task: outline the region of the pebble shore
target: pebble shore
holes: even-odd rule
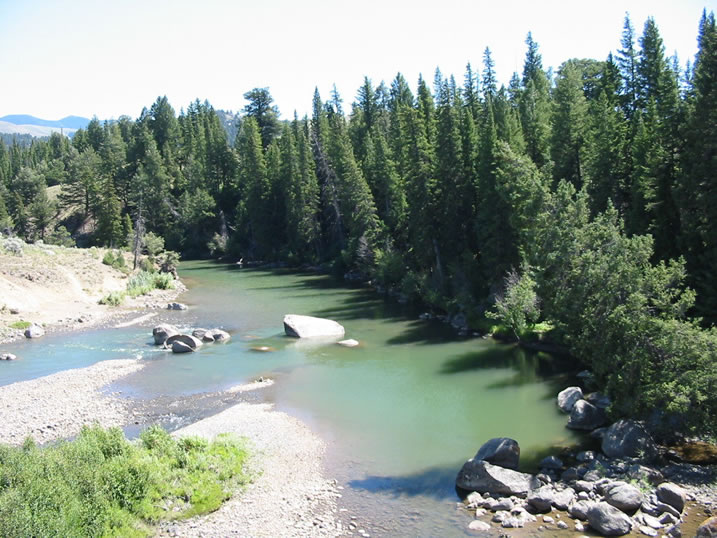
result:
[[[15,445],[21,444],[27,436],[33,437],[36,442],[42,444],[76,435],[84,425],[98,423],[105,427],[123,425],[129,420],[130,402],[100,392],[101,388],[118,379],[141,369],[142,365],[140,359],[119,359],[100,362],[89,367],[64,371],[40,378],[16,383],[0,387],[0,400],[3,410],[3,419],[0,423],[0,442]]]

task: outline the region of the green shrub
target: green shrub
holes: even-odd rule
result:
[[[99,304],[104,305],[114,306],[118,306],[122,304],[126,295],[125,292],[117,291],[116,292],[112,292],[106,296],[100,299]]]
[[[32,323],[28,321],[20,320],[22,321],[17,321],[10,324],[9,327],[13,329],[18,329],[22,330],[26,329],[32,325]]]
[[[145,295],[156,289],[171,289],[174,287],[172,275],[165,273],[156,273],[144,271],[140,271],[129,279],[127,286],[127,294],[132,297],[136,297],[140,295]]]
[[[147,536],[154,534],[151,524],[161,520],[184,518],[214,510],[246,479],[242,469],[247,455],[241,442],[232,437],[222,436],[211,442],[194,438],[175,440],[160,428],[154,427],[143,432],[139,442],[129,443],[118,428],[106,429],[97,426],[83,428],[76,440],[42,448],[37,447],[31,439],[20,447],[0,446],[0,536],[11,538],[33,536]]]

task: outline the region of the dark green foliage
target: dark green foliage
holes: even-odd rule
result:
[[[84,428],[76,440],[44,448],[37,448],[29,437],[20,449],[0,444],[0,535],[9,538],[31,536],[149,536],[153,534],[152,524],[161,520],[183,518],[215,510],[245,478],[242,469],[246,454],[241,445],[229,437],[221,437],[211,443],[197,438],[176,440],[156,426],[142,433],[140,443],[129,443],[118,428],[105,430],[96,426]]]

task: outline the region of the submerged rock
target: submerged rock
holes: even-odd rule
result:
[[[493,465],[485,461],[479,461],[472,459],[465,463],[456,478],[456,485],[460,488],[470,491],[487,492],[494,494],[522,497],[526,497],[529,491],[534,487],[538,485],[538,481],[532,475]]]
[[[17,360],[17,356],[11,353],[3,353],[1,354],[0,355],[0,361],[4,360],[5,361],[10,361]]]
[[[186,310],[188,309],[187,305],[186,305],[182,303],[175,302],[167,304],[167,308],[169,310]]]
[[[358,341],[354,339],[348,339],[337,342],[337,344],[346,347],[355,347],[359,345]]]
[[[345,333],[344,327],[335,321],[323,318],[309,316],[288,314],[284,317],[283,322],[286,335],[299,338],[326,337],[342,337]]]
[[[204,336],[204,340],[207,341],[210,337],[212,342],[224,342],[228,341],[231,337],[229,333],[221,329],[216,328],[207,332]]]
[[[171,349],[173,353],[181,353],[194,352],[197,348],[193,348],[189,345],[179,340],[175,340],[171,345]]]

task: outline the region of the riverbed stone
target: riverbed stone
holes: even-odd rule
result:
[[[478,520],[472,520],[468,526],[469,530],[481,532],[485,532],[491,530],[491,524]]]
[[[358,341],[354,339],[348,339],[337,342],[337,344],[342,346],[345,347],[355,347],[359,345]]]
[[[192,336],[201,340],[208,341],[214,341],[213,337],[210,336],[208,340],[205,340],[205,336],[207,336],[210,331],[208,329],[200,328],[195,328],[192,332]]]
[[[335,321],[328,319],[302,315],[289,314],[284,316],[283,322],[286,335],[299,338],[328,337],[343,337],[345,333],[344,327]]]
[[[695,537],[698,538],[712,538],[717,537],[717,516],[706,519],[698,528]]]
[[[45,330],[39,325],[34,323],[28,327],[24,332],[24,336],[29,339],[38,338],[44,336]]]
[[[648,461],[654,460],[658,453],[657,448],[652,438],[642,425],[632,420],[626,419],[621,419],[610,426],[605,433],[602,440],[602,450],[605,455],[611,458],[622,458],[627,457],[644,459]]]
[[[564,465],[562,460],[555,456],[549,456],[541,460],[539,464],[539,468],[543,469],[556,470],[560,470]]]
[[[10,361],[17,360],[17,356],[11,353],[1,353],[0,356],[0,361]]]
[[[475,461],[485,461],[492,464],[509,469],[517,470],[519,465],[520,449],[518,442],[513,439],[505,437],[493,438],[484,443],[479,449],[473,459]]]
[[[539,482],[531,475],[494,465],[486,461],[472,459],[467,461],[459,472],[456,479],[456,485],[464,490],[503,495],[509,496],[513,495],[524,498]]]
[[[202,346],[202,341],[195,337],[191,335],[185,334],[177,334],[179,335],[174,335],[168,338],[165,343],[165,347],[170,347],[174,352],[174,342],[180,342],[194,350]],[[179,349],[183,349],[180,345]]]
[[[594,406],[585,400],[579,400],[573,405],[567,425],[569,429],[585,430],[590,431],[602,426],[606,421],[606,415],[604,410]]]
[[[631,513],[637,510],[643,502],[644,497],[641,491],[633,485],[622,482],[615,482],[605,493],[605,498],[606,502],[627,513]]]
[[[570,413],[575,403],[583,398],[583,393],[581,388],[576,386],[571,386],[560,392],[557,397],[557,405],[564,413]]]
[[[170,310],[187,310],[188,306],[185,304],[176,302],[172,302],[167,305],[167,309]]]
[[[168,324],[160,324],[154,328],[152,332],[155,344],[156,345],[163,345],[169,337],[179,334],[179,330],[175,326]]]
[[[204,339],[211,338],[213,342],[224,342],[229,341],[231,337],[228,332],[218,328],[209,330],[204,336]]]
[[[187,344],[181,341],[177,340],[171,344],[171,349],[173,353],[179,354],[183,353],[194,352],[196,348],[193,348]]]
[[[579,500],[579,501],[572,503],[568,508],[568,512],[570,516],[576,519],[579,519],[584,521],[588,519],[588,512],[593,505],[597,503],[590,501]]]
[[[587,513],[587,519],[591,527],[599,533],[605,536],[621,536],[629,533],[631,529],[632,525],[631,519],[622,511],[606,502],[599,502],[590,507]]]
[[[535,510],[539,512],[549,512],[552,508],[554,500],[557,494],[556,488],[552,485],[545,485],[533,490],[528,494],[527,499],[528,504]]]
[[[672,483],[666,482],[659,485],[656,490],[657,499],[664,503],[671,506],[681,513],[684,509],[686,501],[686,495],[684,490],[679,486]]]

